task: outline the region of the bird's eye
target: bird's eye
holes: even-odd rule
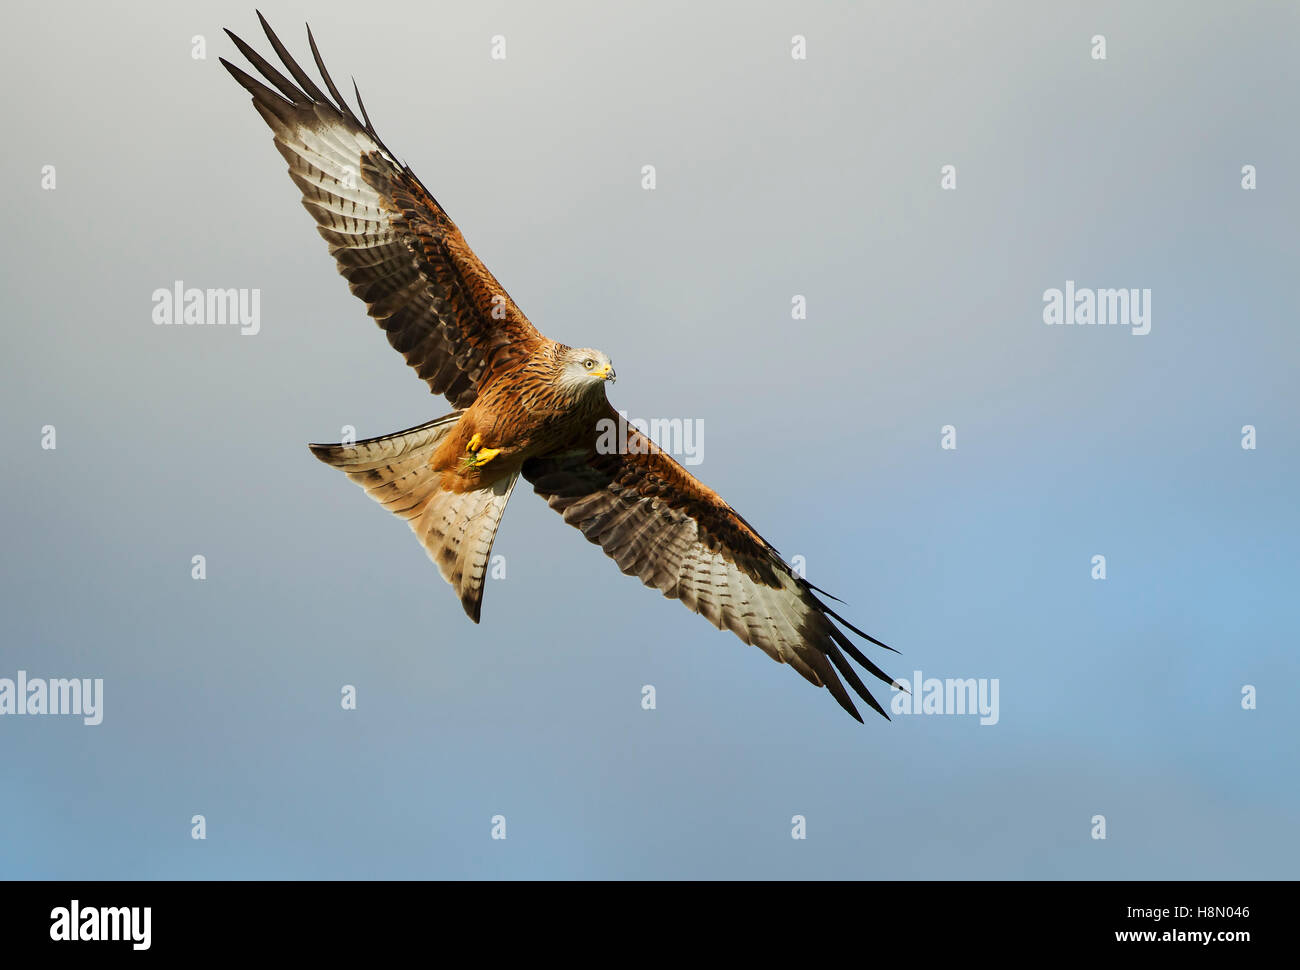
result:
[[[593,359],[588,358],[583,362],[586,369],[590,370],[596,365]]]

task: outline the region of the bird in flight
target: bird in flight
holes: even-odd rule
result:
[[[327,71],[308,26],[308,43],[325,90],[294,60],[259,12],[263,30],[289,78],[234,33],[225,31],[262,80],[221,58],[224,67],[250,94],[342,275],[409,366],[456,410],[416,428],[350,444],[311,444],[315,457],[347,474],[385,508],[405,519],[474,622],[479,622],[486,566],[503,512],[520,475],[571,525],[604,550],[620,569],[793,668],[815,686],[825,686],[848,713],[863,721],[843,681],[879,713],[889,718],[844,654],[888,685],[894,683],[834,622],[878,646],[893,649],[848,623],[816,594],[835,599],[797,574],[745,519],[615,411],[605,393],[616,372],[605,352],[560,344],[539,332],[473,252],[458,228],[418,178],[379,138],[354,83],[358,118]]]

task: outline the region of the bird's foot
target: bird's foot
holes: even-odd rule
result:
[[[468,467],[475,468],[481,467],[500,454],[500,449],[484,448],[480,448],[473,456],[466,459],[466,464]]]
[[[463,460],[467,468],[478,468],[483,466],[500,454],[500,449],[488,448],[483,447],[482,437],[480,433],[475,433],[467,444],[466,451],[470,454]]]

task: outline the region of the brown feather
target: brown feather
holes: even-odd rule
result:
[[[409,524],[475,621],[479,619],[484,571],[504,506],[521,471],[553,508],[610,556],[620,569],[795,669],[812,684],[826,687],[845,710],[862,720],[840,675],[858,696],[885,715],[842,651],[886,684],[892,680],[854,645],[833,621],[884,647],[830,610],[757,531],[718,496],[618,417],[600,389],[591,395],[559,379],[564,347],[541,335],[470,248],[460,231],[430,192],[379,138],[353,84],[362,117],[352,111],[328,72],[309,29],[308,43],[325,90],[298,64],[259,14],[264,29],[289,78],[234,34],[231,38],[263,80],[221,60],[251,96],[343,277],[412,369],[461,411],[412,430],[351,445],[312,445],[317,457],[340,468]],[[617,454],[599,453],[598,422],[604,418],[622,430]],[[495,454],[481,467],[466,458],[474,436]]]
[[[314,39],[309,37],[312,53],[332,100],[314,83],[262,19],[268,39],[293,79],[283,75],[244,41],[228,31],[232,40],[270,87],[223,59],[222,63],[251,94],[256,107],[271,129],[278,148],[341,273],[398,350],[435,393],[444,394],[455,408],[467,408],[494,368],[515,362],[546,342],[469,247],[462,234],[418,178],[388,151],[367,119],[358,119],[341,96],[321,61]]]
[[[723,500],[637,431],[622,422],[608,403],[597,418],[614,422],[619,431],[617,455],[599,453],[599,426],[592,420],[588,434],[562,451],[528,459],[521,472],[554,509],[604,551],[626,572],[684,605],[778,660],[789,664],[814,685],[827,687],[845,711],[862,720],[839,675],[877,712],[888,716],[840,651],[843,643],[857,659],[865,659],[833,622],[813,589],[782,560],[776,550]],[[893,683],[889,676],[869,662],[863,665],[881,681]]]

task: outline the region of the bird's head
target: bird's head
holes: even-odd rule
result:
[[[613,383],[616,379],[616,374],[609,357],[601,351],[590,348],[565,348],[562,353],[559,361],[561,382],[574,393],[585,393],[593,391],[607,381]]]

